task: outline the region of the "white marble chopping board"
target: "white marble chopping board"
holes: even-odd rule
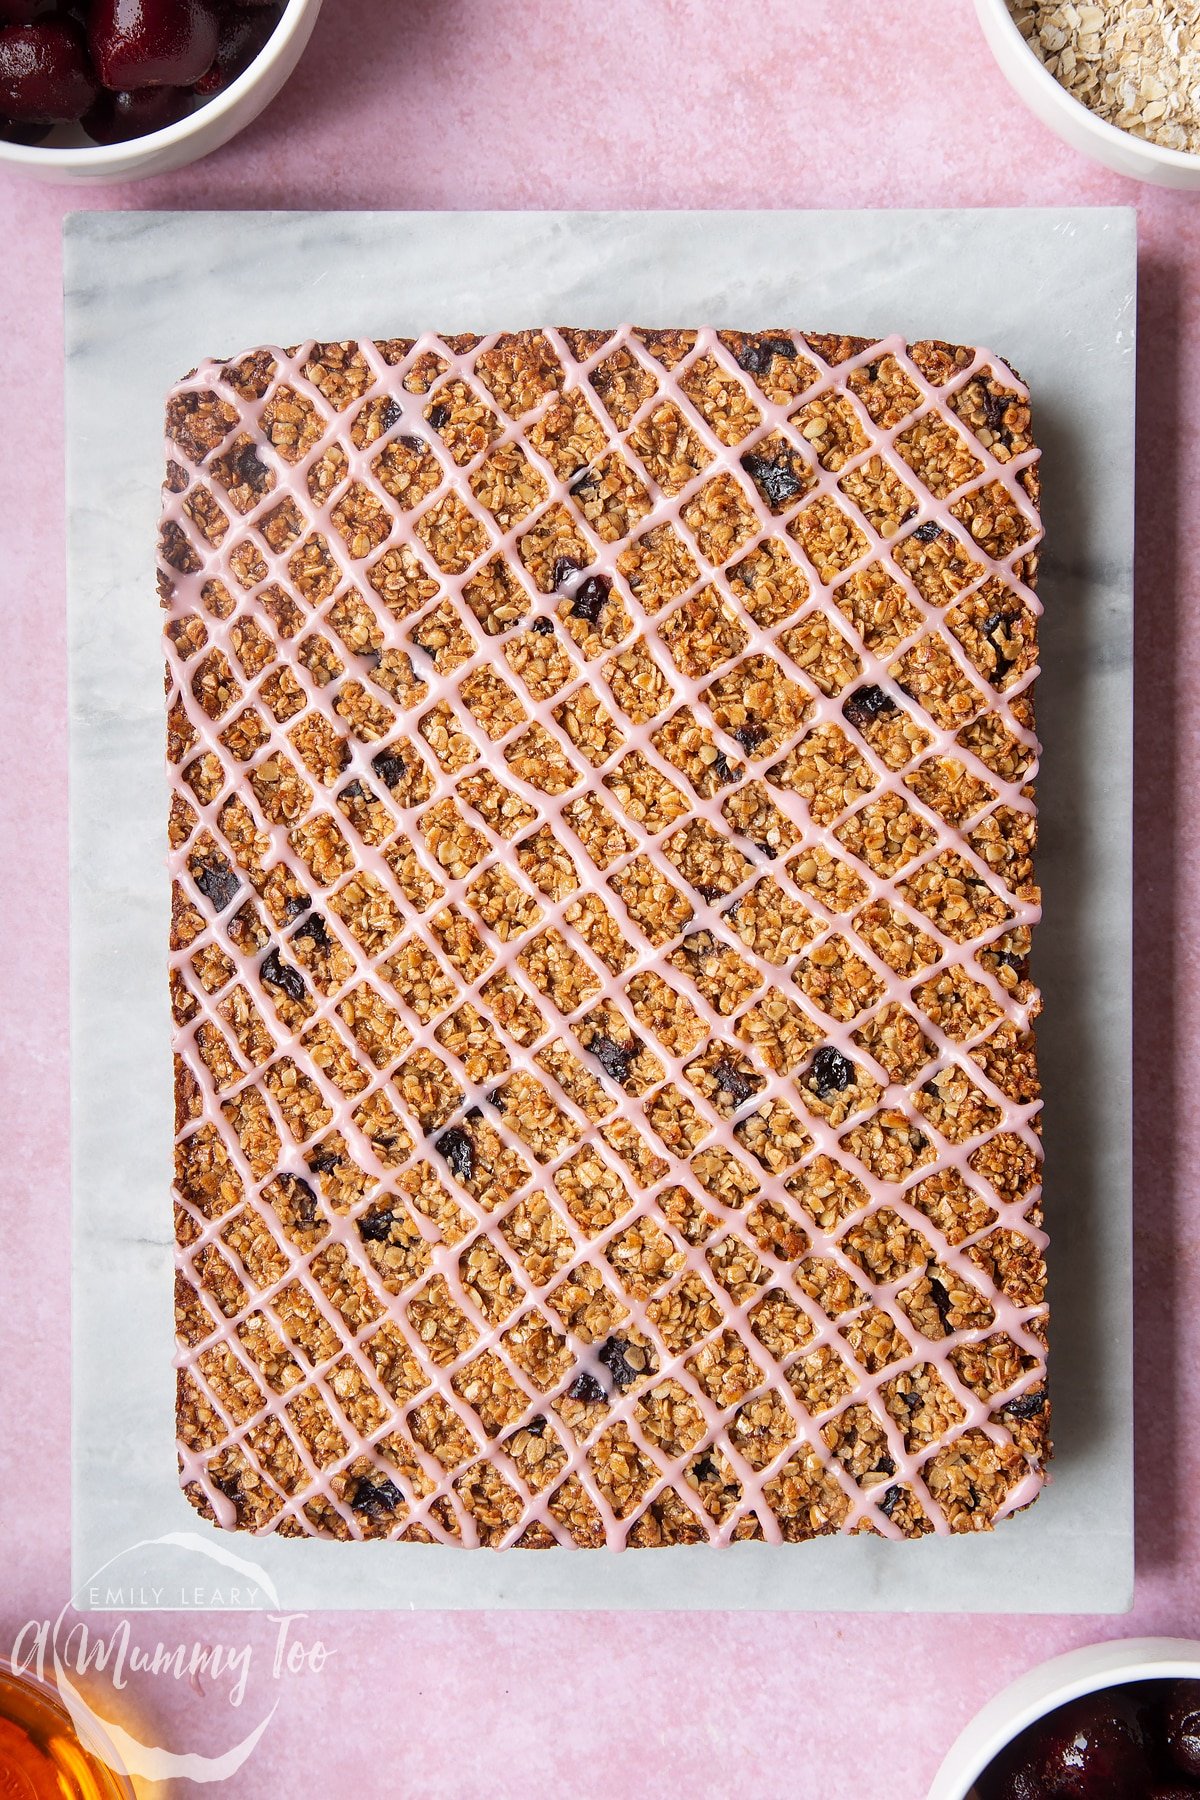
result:
[[[1132,610],[1135,227],[1131,209],[1041,211],[667,214],[85,213],[67,220],[65,243],[71,682],[72,1103],[74,1174],[74,1574],[77,1584],[118,1556],[126,1599],[178,1569],[179,1550],[154,1541],[171,1532],[208,1532],[177,1490],[173,1416],[170,1162],[172,1111],[165,971],[167,900],[160,621],[153,581],[163,398],[169,383],[208,354],[233,354],[256,343],[566,323],[773,325],[986,344],[1007,358],[1030,384],[1043,460],[1045,523],[1040,874],[1047,908],[1033,960],[1047,1003],[1039,1033],[1045,1091],[1056,1454],[1052,1484],[1034,1508],[989,1536],[903,1543],[835,1538],[789,1547],[493,1555],[411,1545],[220,1538],[267,1572],[284,1607],[748,1608],[1100,1612],[1126,1609],[1132,1594],[1131,948]]]

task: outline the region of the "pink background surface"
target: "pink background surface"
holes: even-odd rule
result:
[[[532,0],[327,0],[311,48],[283,96],[238,141],[196,167],[131,188],[55,190],[0,176],[0,318],[5,322],[0,472],[0,808],[5,852],[0,957],[0,1360],[1,1526],[0,1653],[24,1620],[55,1615],[69,1593],[69,1265],[66,756],[60,223],[72,207],[738,207],[1137,204],[1140,232],[1138,668],[1138,854],[1137,1198],[1139,1571],[1135,1609],[1129,1619],[730,1615],[325,1615],[296,1629],[336,1650],[323,1673],[282,1681],[277,1715],[233,1789],[240,1795],[590,1794],[856,1796],[919,1800],[952,1737],[990,1693],[1038,1659],[1103,1636],[1194,1633],[1200,1540],[1200,1247],[1191,1176],[1198,1146],[1200,969],[1188,921],[1200,905],[1200,854],[1188,816],[1200,766],[1193,702],[1200,694],[1196,567],[1185,546],[1200,528],[1200,361],[1195,338],[1200,221],[1195,201],[1109,175],[1069,150],[1027,114],[993,67],[967,0],[602,0],[549,7]],[[134,1681],[125,1704],[142,1728],[181,1713],[184,1696]],[[213,1617],[208,1635],[266,1646],[274,1629]],[[208,1708],[214,1744],[238,1735],[220,1696]],[[996,282],[1020,281],[997,235]],[[188,1620],[161,1620],[167,1642],[191,1633]]]

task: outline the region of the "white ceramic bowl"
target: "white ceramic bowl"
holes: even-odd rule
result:
[[[230,86],[181,120],[158,131],[111,146],[90,144],[78,127],[58,127],[45,145],[25,146],[0,141],[0,170],[10,168],[39,180],[59,184],[94,184],[121,181],[170,171],[196,160],[226,143],[262,112],[292,73],[312,33],[323,0],[289,0],[284,13],[263,50]]]
[[[1176,188],[1200,188],[1200,155],[1168,149],[1137,137],[1098,117],[1057,81],[1023,39],[1004,0],[974,0],[982,30],[1002,72],[1030,109],[1068,144],[1122,174],[1145,181]]]
[[[969,1800],[974,1783],[994,1759],[1024,1729],[1069,1700],[1106,1687],[1137,1681],[1185,1678],[1200,1681],[1200,1642],[1178,1639],[1154,1638],[1146,1639],[1118,1639],[1069,1652],[1033,1668],[988,1702],[963,1730],[946,1757],[930,1789],[927,1800]]]

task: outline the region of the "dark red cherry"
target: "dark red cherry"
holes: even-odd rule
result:
[[[157,87],[115,93],[104,90],[81,120],[83,131],[97,144],[111,145],[140,137],[168,126],[187,114],[194,106],[194,96],[189,90],[163,87]]]
[[[977,1784],[983,1800],[1146,1800],[1153,1778],[1149,1745],[1144,1728],[1143,1713],[1131,1693],[1122,1689],[1111,1689],[1079,1697],[1026,1729]]]
[[[1169,1685],[1164,1696],[1163,1715],[1165,1742],[1171,1761],[1178,1770],[1193,1779],[1200,1779],[1200,1682],[1177,1680]]]
[[[279,21],[283,8],[274,0],[272,4],[228,10],[221,16],[216,60],[196,85],[196,92],[206,98],[221,91],[245,70],[265,46]]]
[[[85,46],[81,30],[69,19],[51,16],[37,23],[0,29],[0,114],[18,124],[77,120],[91,104],[97,91],[95,80],[88,66]]]
[[[1149,1777],[1144,1730],[1132,1698],[1120,1689],[1086,1695],[1058,1710],[1045,1724],[1041,1738],[1040,1773],[1045,1792],[1059,1800],[1143,1800]]]
[[[207,0],[95,0],[89,18],[88,36],[93,62],[104,86],[119,91],[161,86],[190,88],[203,77],[216,58],[219,34],[217,13]]]
[[[982,1800],[1044,1800],[1045,1792],[1033,1770],[1023,1764],[1012,1766],[1007,1762],[999,1768],[994,1764],[979,1780],[976,1789]]]

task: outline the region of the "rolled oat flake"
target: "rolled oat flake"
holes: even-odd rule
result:
[[[1107,4],[1079,4],[1072,0],[1009,0],[1010,10],[1024,38],[1061,85],[1099,117],[1140,138],[1174,150],[1200,153],[1200,0],[1112,0]]]

